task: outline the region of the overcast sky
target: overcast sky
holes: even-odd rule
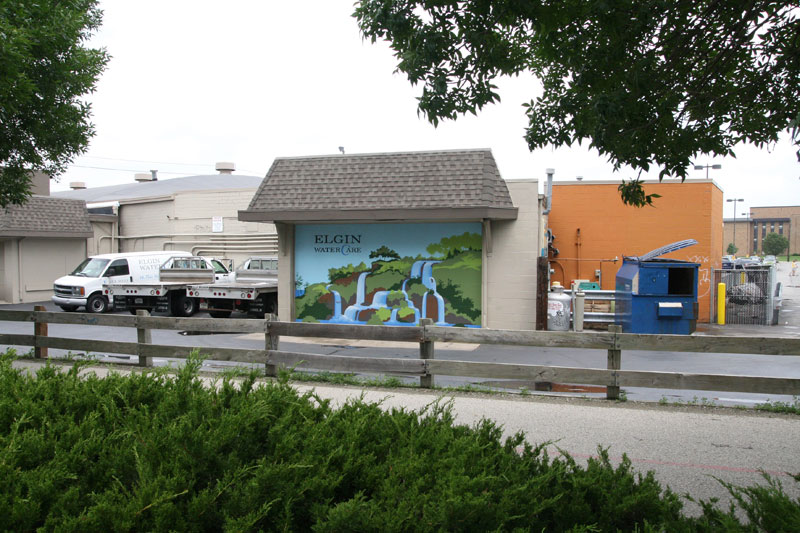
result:
[[[556,180],[619,180],[637,175],[630,169],[615,172],[597,153],[578,147],[529,151],[523,139],[526,118],[521,104],[540,94],[540,85],[530,76],[499,80],[501,103],[435,128],[417,115],[415,98],[422,91],[394,72],[396,62],[387,44],[361,41],[350,0],[263,1],[141,0],[134,2],[100,2],[105,13],[103,26],[91,44],[106,47],[112,58],[91,98],[96,134],[89,149],[51,189],[66,190],[70,181],[84,181],[90,187],[132,182],[134,173],[158,169],[160,179],[214,172],[215,161],[235,161],[238,173],[264,177],[275,157],[337,154],[341,145],[348,154],[421,150],[491,148],[504,179],[544,178],[546,168],[554,167]],[[737,218],[751,206],[800,205],[800,166],[788,137],[769,150],[744,146],[737,150],[737,158],[698,158],[697,164],[722,164],[722,169],[708,171],[729,198],[743,198],[737,209]],[[691,170],[690,178],[705,178],[707,171]],[[725,203],[725,218],[733,217],[733,203]]]

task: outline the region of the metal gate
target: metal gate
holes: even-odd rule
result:
[[[735,325],[771,325],[773,316],[773,269],[768,267],[731,270],[713,270],[712,296],[713,322],[717,321],[718,312],[716,291],[719,283],[726,283],[726,314],[725,323]]]

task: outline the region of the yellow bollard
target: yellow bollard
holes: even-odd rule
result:
[[[726,315],[726,283],[719,283],[717,287],[717,298],[718,312],[717,323],[721,325],[725,325]]]

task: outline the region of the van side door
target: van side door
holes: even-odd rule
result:
[[[112,284],[129,283],[133,281],[130,272],[129,265],[127,259],[115,259],[109,266],[106,271],[104,276],[106,279],[104,283]]]

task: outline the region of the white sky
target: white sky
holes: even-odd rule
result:
[[[90,188],[132,182],[134,173],[159,169],[159,179],[198,174],[213,174],[215,161],[235,161],[238,173],[264,177],[275,157],[335,154],[342,145],[348,154],[443,149],[491,148],[504,179],[544,178],[546,167],[556,168],[555,179],[619,180],[637,175],[630,169],[617,172],[594,152],[578,147],[529,151],[523,139],[526,117],[521,104],[535,97],[541,89],[535,79],[524,77],[499,80],[501,103],[435,128],[417,115],[415,98],[422,88],[412,87],[404,76],[394,73],[396,62],[387,44],[363,42],[354,17],[352,0],[309,0],[297,1],[229,0],[225,2],[202,0],[139,0],[135,2],[103,1],[104,25],[91,44],[106,47],[112,58],[91,98],[96,134],[88,151],[50,189],[67,190],[70,181],[84,181]],[[728,198],[744,198],[737,206],[737,218],[751,206],[800,205],[800,165],[788,136],[769,151],[743,145],[735,158],[698,157],[697,164],[722,164],[722,169],[709,172]],[[733,203],[725,203],[724,217],[733,217]],[[690,178],[705,178],[706,171],[691,170]]]

